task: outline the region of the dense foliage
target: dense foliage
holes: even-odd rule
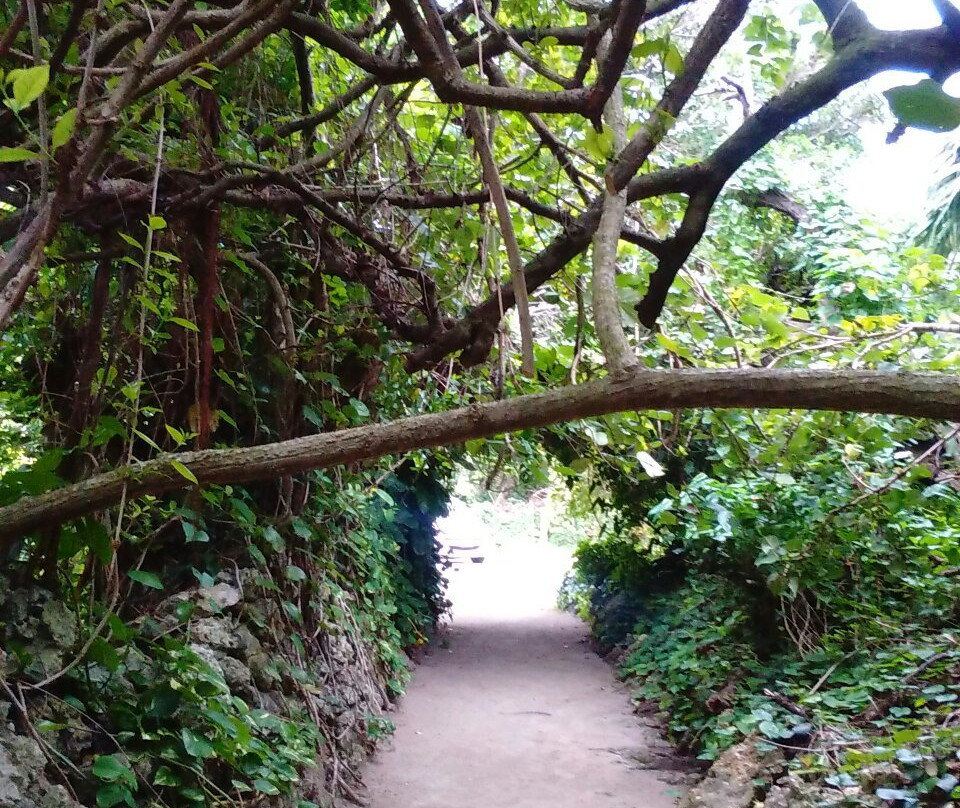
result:
[[[404,466],[373,489],[362,474],[313,481],[319,490],[287,524],[257,516],[249,492],[228,488],[206,499],[202,513],[179,506],[169,528],[185,551],[172,559],[161,530],[127,534],[138,550],[135,567],[126,571],[122,603],[88,599],[102,589],[76,560],[91,551],[105,558],[110,540],[92,523],[66,536],[60,544],[64,571],[55,595],[44,589],[22,589],[0,599],[0,621],[9,675],[22,683],[33,722],[55,751],[95,753],[88,771],[100,785],[91,792],[89,780],[70,777],[78,795],[100,805],[219,805],[235,800],[285,794],[318,759],[337,760],[339,737],[352,728],[335,722],[299,694],[316,693],[338,705],[343,666],[364,666],[371,688],[396,697],[407,678],[404,649],[423,643],[446,607],[432,520],[446,511],[443,486],[428,473]],[[226,614],[206,596],[223,580],[246,592],[236,637],[210,638],[210,614]],[[242,656],[259,687],[285,694],[283,706],[266,707],[252,700],[256,693],[226,666],[230,659],[211,659],[207,642],[248,645]],[[355,717],[373,741],[389,726],[377,711]],[[34,625],[50,623],[63,635],[57,643],[44,642]],[[343,658],[344,642],[356,658]],[[184,598],[181,589],[200,595]]]
[[[598,640],[607,648],[628,641],[621,672],[636,683],[636,696],[666,711],[670,734],[685,748],[708,759],[751,733],[788,751],[801,775],[824,785],[825,798],[851,805],[947,803],[957,786],[960,733],[956,703],[960,695],[957,594],[960,571],[960,444],[956,424],[790,411],[713,413],[671,414],[656,434],[641,434],[642,452],[631,454],[583,439],[559,454],[579,486],[586,470],[593,499],[612,515],[605,535],[579,547],[574,601],[592,615]],[[780,361],[780,351],[793,357],[812,349],[820,361],[955,363],[956,344],[902,331],[899,323],[929,321],[930,313],[953,308],[959,285],[956,263],[911,246],[904,235],[882,231],[828,194],[810,196],[807,227],[782,233],[744,209],[723,234],[713,260],[736,266],[744,285],[725,283],[712,289],[713,300],[738,301],[739,318],[728,317],[738,351],[748,361]],[[805,338],[785,337],[775,320],[753,308],[777,291],[788,296],[780,311],[810,323]],[[856,284],[846,282],[839,269],[854,260],[867,270]],[[742,233],[755,245],[767,232],[767,246],[738,258]],[[704,343],[689,342],[680,349],[698,359]]]
[[[941,2],[942,25],[909,32],[880,32],[850,1],[644,0],[435,4],[432,0],[236,0],[163,2],[0,0],[0,558],[11,597],[2,607],[4,693],[20,732],[40,739],[58,780],[97,805],[219,805],[291,791],[302,766],[321,752],[330,784],[350,788],[338,722],[327,715],[336,670],[359,668],[375,692],[398,693],[406,671],[403,649],[422,643],[446,607],[433,527],[455,467],[516,476],[525,489],[562,477],[576,517],[611,521],[610,532],[581,551],[583,575],[603,590],[639,590],[646,641],[628,662],[674,716],[674,730],[690,747],[711,752],[755,725],[772,740],[800,732],[790,716],[759,701],[756,689],[794,670],[785,698],[801,701],[801,683],[830,672],[816,692],[861,707],[863,693],[837,694],[865,670],[883,693],[897,667],[937,657],[903,688],[941,687],[918,713],[903,694],[875,718],[931,747],[950,742],[952,682],[953,573],[957,566],[956,433],[944,422],[960,405],[956,263],[862,218],[830,180],[858,151],[857,124],[891,109],[890,128],[958,129],[960,104],[944,87],[960,64],[960,12]],[[262,706],[192,645],[211,624],[187,602],[219,584],[242,588],[259,606],[241,609],[273,656],[260,673],[292,703]],[[772,403],[803,391],[819,409],[929,415],[941,421],[772,410],[627,410],[535,433],[525,428],[611,410],[599,381],[641,380],[661,399],[720,368],[730,369],[708,398],[687,392],[687,404]],[[857,86],[890,66],[920,74],[878,100]],[[735,696],[715,714],[702,698],[734,680]],[[380,715],[344,718],[373,737],[387,729]],[[521,413],[498,438],[487,415]],[[678,606],[698,610],[698,621],[673,625]],[[586,390],[586,403],[573,411],[565,403]],[[709,666],[691,659],[710,646]]]

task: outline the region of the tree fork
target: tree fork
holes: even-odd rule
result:
[[[880,413],[945,420],[960,420],[960,376],[932,373],[878,371],[749,369],[671,370],[637,369],[577,386],[436,413],[250,447],[168,454],[89,478],[82,482],[24,499],[0,509],[0,549],[8,550],[11,542],[36,529],[108,508],[118,502],[125,489],[128,497],[160,494],[190,486],[190,482],[177,467],[186,467],[199,484],[241,483],[489,437],[499,434],[623,411],[695,408],[778,408]]]

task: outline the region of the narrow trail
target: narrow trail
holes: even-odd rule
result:
[[[452,626],[420,666],[396,716],[397,730],[390,748],[377,754],[366,774],[371,808],[662,808],[673,806],[678,789],[636,763],[663,746],[655,731],[640,724],[632,712],[627,694],[615,681],[611,668],[589,649],[584,623],[552,606],[570,556],[547,545],[527,545],[489,557],[484,564],[465,566],[451,574]]]

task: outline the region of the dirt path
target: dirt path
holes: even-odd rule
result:
[[[637,768],[635,757],[661,745],[653,730],[640,726],[631,710],[627,694],[616,684],[609,666],[592,653],[585,641],[586,628],[578,619],[553,609],[556,591],[569,559],[554,548],[533,545],[489,558],[484,564],[467,566],[450,576],[455,618],[445,640],[421,664],[396,717],[397,731],[390,749],[380,752],[367,771],[370,808],[670,808],[677,791],[650,771]]]

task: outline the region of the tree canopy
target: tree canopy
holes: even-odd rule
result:
[[[958,332],[955,319],[888,303],[908,295],[952,294],[956,281],[947,264],[914,253],[901,289],[844,246],[823,253],[818,279],[763,252],[772,243],[858,233],[837,199],[811,220],[776,175],[770,149],[801,126],[814,147],[803,155],[825,172],[842,134],[829,129],[840,105],[860,102],[848,92],[886,69],[913,71],[921,80],[886,94],[899,125],[946,131],[960,125],[960,103],[941,88],[960,67],[960,11],[938,1],[943,24],[926,30],[882,31],[853,2],[826,0],[789,9],[750,0],[503,3],[229,1],[149,3],[4,1],[0,118],[0,315],[5,359],[22,373],[9,407],[43,406],[47,445],[63,451],[54,476],[75,485],[0,510],[5,537],[143,494],[204,482],[235,482],[626,409],[667,410],[684,407],[804,407],[950,418],[960,411],[957,362],[937,336]],[[841,316],[830,295],[863,296],[857,319]],[[260,461],[218,447],[277,443]],[[447,414],[364,429],[364,423],[439,410]],[[610,380],[571,385],[606,368]],[[742,219],[755,218],[752,245]],[[482,407],[449,407],[494,398]]]
[[[572,597],[636,601],[603,643],[638,635],[625,668],[669,714],[669,733],[687,749],[711,758],[745,735],[801,751],[790,765],[860,804],[940,805],[959,798],[956,580],[960,574],[960,264],[956,152],[960,102],[949,90],[960,69],[960,11],[952,0],[932,0],[942,20],[926,30],[880,31],[851,0],[469,0],[439,4],[433,0],[0,0],[0,669],[16,728],[49,752],[50,772],[84,804],[224,806],[298,793],[301,769],[330,761],[320,784],[352,795],[351,745],[366,748],[390,724],[379,712],[408,675],[402,650],[421,645],[447,607],[433,519],[445,512],[454,475],[544,499],[563,490],[565,536],[583,537]],[[918,236],[903,222],[879,222],[847,197],[844,172],[861,153],[863,124],[883,123],[894,141],[912,127],[942,133],[952,158]],[[522,497],[523,533],[548,533],[550,513]],[[890,69],[914,74],[880,95],[871,79]],[[898,195],[875,159],[876,193]]]

